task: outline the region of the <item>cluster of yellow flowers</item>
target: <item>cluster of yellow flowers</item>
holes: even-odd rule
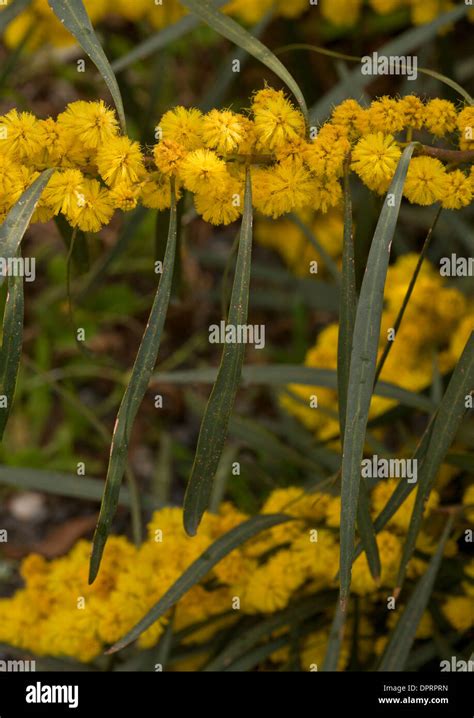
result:
[[[435,356],[440,372],[445,373],[454,368],[474,327],[474,305],[458,290],[447,285],[445,280],[429,262],[425,260],[396,338],[381,374],[381,379],[411,391],[420,391],[430,385],[433,379]],[[291,385],[280,400],[286,409],[296,416],[322,440],[338,434],[339,423],[333,413],[337,405],[337,393],[331,389],[298,385]],[[418,255],[410,253],[402,256],[388,269],[379,353],[380,357],[389,336],[389,331],[393,328],[418,260]],[[315,344],[306,354],[305,366],[336,370],[337,364],[338,323],[333,323],[326,326],[320,333]],[[395,405],[395,401],[373,396],[370,417],[373,418]],[[317,408],[313,399],[314,395],[318,397]]]
[[[309,0],[230,0],[220,10],[245,23],[254,24],[263,18],[268,12],[273,11],[276,16],[291,18],[299,17],[309,10],[316,10],[319,5],[322,16],[331,23],[337,26],[351,26],[357,23],[363,10],[364,0],[320,0],[312,6]],[[84,0],[84,4],[94,26],[110,16],[119,16],[130,22],[146,22],[156,31],[180,20],[188,12],[178,0],[162,0],[158,2],[149,0]],[[8,46],[15,47],[28,35],[28,44],[31,49],[36,49],[47,43],[60,47],[68,46],[76,42],[73,37],[55,17],[46,0],[33,0],[31,5],[18,16],[5,30],[5,41]],[[401,8],[409,8],[413,24],[422,24],[430,22],[440,14],[454,8],[456,4],[448,0],[369,0],[370,8],[379,14],[385,15]]]
[[[194,194],[196,210],[205,220],[214,224],[229,224],[242,214],[246,167],[250,167],[255,210],[275,219],[289,212],[310,209],[326,212],[342,201],[341,177],[346,159],[351,155],[351,167],[372,191],[386,193],[401,155],[401,146],[394,136],[404,131],[424,130],[436,138],[450,136],[461,149],[473,149],[474,108],[467,107],[458,112],[454,104],[438,98],[425,103],[415,95],[397,99],[382,97],[366,109],[349,99],[334,109],[331,119],[320,128],[313,139],[308,140],[304,117],[281,92],[267,87],[253,96],[250,112],[243,114],[215,109],[206,114],[179,106],[165,113],[156,129],[157,143],[148,157],[138,143],[120,134],[116,114],[102,102],[75,101],[56,118],[38,119],[30,113],[13,110],[0,117],[0,219],[4,216],[42,169],[56,169],[40,200],[32,221],[46,221],[61,212],[73,226],[94,233],[109,222],[116,208],[132,210],[140,200],[144,206],[159,209],[169,208],[171,179],[175,179],[178,196],[184,188]],[[404,192],[409,201],[424,206],[440,201],[445,208],[458,209],[471,203],[474,192],[473,164],[468,171],[448,168],[435,157],[420,156],[411,160]]]
[[[429,23],[441,14],[456,8],[456,3],[451,0],[369,0],[368,4],[378,15],[386,15],[398,10],[407,8],[410,13],[411,20],[416,26]],[[351,26],[357,23],[361,16],[365,4],[365,0],[320,0],[321,10],[324,17],[336,26]],[[474,12],[468,15],[474,19]]]
[[[90,587],[87,583],[88,560],[91,547],[88,541],[79,541],[68,555],[49,561],[33,553],[23,561],[21,571],[25,586],[10,598],[0,600],[0,641],[32,652],[37,655],[67,656],[86,662],[93,660],[110,644],[121,638],[152,606],[184,571],[211,543],[248,518],[226,502],[217,514],[206,514],[197,537],[190,539],[183,531],[181,508],[163,508],[154,514],[148,528],[148,539],[138,548],[122,537],[113,537],[108,541],[98,580]],[[199,645],[209,640],[215,632],[235,622],[242,615],[271,614],[288,606],[291,600],[335,589],[339,550],[337,536],[341,498],[322,492],[308,494],[295,487],[274,490],[261,510],[265,514],[283,511],[298,519],[269,529],[236,549],[212,569],[199,585],[194,586],[179,602],[173,612],[173,630],[187,629],[210,618],[216,619],[212,624],[190,631],[184,643]],[[379,618],[385,606],[387,589],[392,588],[402,549],[401,537],[406,531],[414,501],[414,493],[378,536],[382,567],[379,587],[372,578],[364,554],[354,563],[353,589],[365,604],[364,620],[368,637],[374,637],[376,629],[370,620],[371,612]],[[417,547],[420,551],[409,565],[409,577],[415,578],[423,573],[430,556],[435,550],[439,527],[435,511],[440,499],[436,490],[431,496]],[[457,595],[447,599],[443,606],[447,619],[456,627],[468,626],[473,592],[468,578],[474,576],[474,559],[466,564],[466,575]],[[327,625],[307,636],[303,642],[301,658],[304,671],[323,659],[336,598],[336,593],[326,609]],[[140,648],[152,647],[158,641],[171,617],[171,611],[146,631],[139,639]],[[373,513],[378,514],[394,488],[393,480],[379,482],[372,493]],[[457,543],[453,540],[447,545],[446,556],[451,557],[457,553]],[[273,655],[274,662],[284,661],[284,652]]]

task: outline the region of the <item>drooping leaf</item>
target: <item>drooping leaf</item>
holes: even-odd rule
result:
[[[307,386],[322,386],[337,390],[337,374],[335,370],[321,369],[300,365],[280,364],[282,365],[244,366],[242,370],[242,385],[283,386],[290,384],[299,384]],[[375,395],[395,400],[405,406],[414,408],[429,413],[436,408],[430,398],[418,393],[403,389],[387,382],[379,382],[374,391]],[[214,368],[204,368],[202,369],[184,370],[158,373],[153,376],[153,381],[175,384],[184,384],[195,383],[214,384],[218,371]]]
[[[38,491],[48,494],[89,501],[100,502],[103,491],[103,480],[80,476],[61,472],[21,467],[13,467],[0,465],[0,485],[10,486],[19,489]],[[130,506],[130,494],[127,488],[122,487],[119,496],[119,504],[123,506]],[[148,496],[142,496],[142,502],[147,509],[154,509],[158,507],[158,503]]]
[[[334,594],[319,594],[299,601],[274,615],[260,621],[246,630],[239,630],[231,640],[204,668],[204,672],[219,672],[225,670],[254,647],[263,639],[271,635],[276,631],[290,624],[296,620],[304,620],[314,615],[319,611],[326,610],[335,600]]]
[[[449,386],[437,411],[432,417],[413,455],[412,459],[417,462],[419,476],[423,477],[425,470],[428,477],[435,475],[459,430],[465,413],[465,406],[460,399],[467,396],[472,392],[474,365],[473,353],[474,349],[474,340],[472,334],[462,355],[463,363],[459,361],[451,379]],[[398,483],[395,490],[374,522],[374,526],[377,533],[385,527],[411,493],[419,483],[409,483],[404,481]],[[437,447],[433,457],[428,457],[428,449],[432,444]],[[362,546],[357,546],[354,555],[354,561],[362,552]],[[433,439],[435,425],[437,429],[437,436]],[[425,462],[429,465],[424,469]],[[439,422],[438,416],[443,417]]]
[[[341,293],[339,319],[337,374],[338,378],[338,395],[340,430],[340,434],[344,442],[351,355],[357,304],[358,300],[356,286],[355,261],[353,233],[352,204],[348,166],[346,164],[344,176],[344,225]],[[359,533],[367,558],[372,577],[378,582],[380,574],[380,560],[375,533],[370,513],[370,505],[366,486],[362,482],[361,486],[357,511],[357,522]],[[333,636],[333,646],[326,656],[329,665],[337,664],[336,649],[341,646],[337,636]],[[338,610],[335,616],[334,631],[338,625]]]
[[[112,69],[117,73],[125,69],[136,62],[144,59],[161,49],[166,47],[176,40],[191,32],[199,26],[199,19],[193,15],[189,15],[182,18],[178,21],[164,28],[142,42],[135,46],[133,50],[117,59],[112,64]],[[218,8],[226,4],[229,0],[216,0],[213,3],[214,7]]]
[[[322,669],[323,671],[330,672],[337,671],[340,653],[343,641],[345,625],[347,617],[347,613],[338,602],[330,631],[328,643]]]
[[[418,471],[417,492],[403,551],[397,581],[397,586],[400,591],[405,577],[408,563],[413,553],[422,523],[425,505],[433,487],[439,469],[450,447],[454,440],[459,426],[466,411],[466,397],[474,385],[474,331],[470,337],[456,367],[434,420],[430,437],[424,458]]]
[[[236,548],[262,531],[294,519],[283,514],[268,514],[255,516],[229,531],[218,539],[195,561],[190,565],[171,587],[140,621],[121,639],[110,648],[108,653],[115,653],[134,641],[173,606],[194,586],[202,580],[216,564]]]
[[[455,81],[448,77],[438,72],[425,68],[418,68],[418,71],[434,78],[453,89],[467,101],[471,106],[474,104],[474,100],[468,92]]]
[[[269,49],[234,20],[215,9],[209,0],[181,0],[182,4],[217,32],[246,51],[264,64],[284,82],[294,95],[307,122],[308,120],[308,111],[304,97],[296,81],[281,62]]]
[[[400,671],[404,670],[411,648],[413,644],[418,626],[428,603],[441,562],[446,544],[452,529],[454,518],[452,513],[446,524],[436,552],[432,558],[426,571],[419,580],[391,636],[380,663],[379,671]]]
[[[246,345],[242,343],[229,343],[224,346],[221,362],[216,381],[210,396],[200,430],[195,457],[184,500],[183,517],[185,530],[191,536],[195,535],[203,514],[208,506],[212,485],[228,432],[228,426],[240,381]],[[227,325],[236,328],[247,323],[251,266],[253,223],[252,196],[250,173],[247,172],[244,209],[235,274]]]
[[[227,93],[233,82],[239,75],[234,68],[234,64],[239,63],[240,73],[248,60],[250,54],[244,49],[240,47],[236,51],[234,47],[230,53],[223,61],[220,69],[212,79],[211,86],[198,106],[203,112],[207,112],[213,108],[222,105]],[[259,39],[263,34],[273,18],[273,14],[271,10],[263,16],[256,25],[251,28],[249,32],[254,38]]]
[[[347,405],[347,397],[349,382],[350,362],[357,304],[358,300],[356,284],[353,233],[352,202],[348,167],[346,167],[344,178],[344,223],[342,269],[342,280],[339,316],[337,375],[339,416],[341,437],[344,437]]]
[[[97,526],[94,536],[89,578],[91,584],[96,578],[112,521],[116,511],[120,487],[126,465],[129,441],[135,418],[149,385],[150,379],[156,362],[164,327],[171,291],[176,250],[177,228],[177,217],[174,184],[171,191],[171,209],[168,240],[163,267],[163,272],[156,293],[148,321],[137,355],[128,384],[118,411],[113,434],[105,488]]]
[[[4,432],[12,406],[22,351],[23,335],[24,301],[23,276],[11,276],[8,281],[8,292],[4,310],[3,325],[3,337],[0,352],[0,396],[3,400],[0,409],[0,441],[2,440]],[[6,406],[2,406],[5,401]]]
[[[440,30],[462,19],[470,9],[462,3],[459,7],[440,15],[431,22],[423,25],[411,28],[399,35],[377,50],[379,57],[394,57],[407,55],[416,48],[425,46],[438,35]],[[350,72],[348,77],[340,82],[323,96],[310,110],[310,122],[314,125],[317,121],[322,122],[331,111],[333,107],[339,104],[347,98],[347,87],[351,85],[360,93],[359,86],[365,86],[373,81],[373,76],[362,74],[360,66]]]
[[[48,4],[59,20],[64,26],[75,38],[79,44],[96,66],[105,82],[110,92],[116,107],[122,129],[126,134],[126,124],[123,103],[118,84],[113,71],[96,35],[82,0],[48,0]]]
[[[10,210],[0,227],[0,256],[5,261],[15,257],[17,255],[20,244],[27,229],[43,190],[55,170],[49,169],[43,172],[22,195],[20,198]],[[0,270],[0,287],[5,279],[5,275]]]
[[[406,175],[415,146],[412,142],[403,152],[377,224],[360,293],[355,320],[347,398],[347,406],[341,476],[341,528],[340,579],[341,601],[346,601],[349,594],[354,547],[355,530],[361,473],[361,464],[375,375],[384,297],[384,290],[390,255],[390,251],[396,227]]]

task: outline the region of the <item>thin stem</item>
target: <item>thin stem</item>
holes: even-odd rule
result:
[[[455,164],[474,163],[474,150],[452,150],[428,146],[420,144],[418,148],[415,150],[415,154],[425,156],[436,158],[446,162]]]
[[[442,211],[442,206],[439,204],[436,215],[426,237],[422,250],[418,259],[417,265],[404,298],[403,303],[393,328],[396,337],[399,329],[405,313],[408,304],[411,297],[418,277],[435,229]],[[382,355],[379,361],[374,382],[374,388],[379,379],[384,366],[394,341],[387,341]]]

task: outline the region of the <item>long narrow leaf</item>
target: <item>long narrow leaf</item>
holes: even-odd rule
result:
[[[176,40],[191,32],[199,26],[199,19],[191,15],[182,18],[178,21],[166,27],[137,45],[135,46],[133,50],[114,61],[111,66],[114,71],[118,73],[138,61],[148,57],[157,51],[169,45]],[[216,0],[213,3],[214,7],[218,8],[226,4],[229,0]]]
[[[425,506],[442,462],[455,438],[459,425],[466,411],[466,387],[474,387],[474,331],[468,341],[454,372],[436,416],[424,459],[418,474],[418,489],[401,560],[397,581],[397,592],[401,589],[405,576],[408,563],[413,553],[421,526]]]
[[[391,248],[402,198],[403,187],[415,144],[411,143],[404,151],[399,163],[376,228],[361,289],[356,315],[350,369],[342,465],[341,490],[341,532],[340,583],[341,601],[345,602],[349,593],[350,586],[362,459],[369,412],[375,376],[383,306],[384,290]]]
[[[302,621],[329,607],[334,600],[334,596],[323,594],[303,599],[274,615],[259,621],[248,629],[236,631],[236,636],[203,668],[204,672],[219,672],[225,670],[238,659],[244,655],[263,639],[296,620]]]
[[[0,32],[3,32],[8,25],[22,12],[31,4],[32,0],[15,0],[7,4],[5,8],[0,12]]]
[[[434,78],[453,89],[467,101],[470,105],[474,105],[474,100],[468,92],[456,82],[450,78],[442,74],[427,68],[418,68],[418,71]]]
[[[340,429],[343,444],[345,433],[345,425],[352,345],[357,305],[357,297],[353,232],[352,205],[348,165],[346,165],[344,176],[344,226],[341,294],[339,320],[337,373],[338,379],[338,397]],[[370,507],[368,495],[365,485],[361,485],[358,507],[357,523],[360,537],[365,551],[372,577],[378,582],[380,574],[380,560],[375,532],[370,513]],[[333,635],[333,649],[328,649],[327,662],[332,666],[337,659],[334,655],[338,646],[337,637]],[[334,621],[337,622],[337,612]]]
[[[44,171],[30,186],[10,210],[0,227],[0,256],[4,260],[8,260],[16,256],[22,239],[27,229],[43,190],[54,171],[52,168]],[[0,286],[4,283],[5,277],[0,271]]]
[[[369,495],[365,479],[361,478],[359,490],[359,496],[357,510],[357,526],[363,549],[365,551],[370,572],[376,583],[378,583],[381,573],[381,564],[374,525],[371,517]]]
[[[105,82],[111,94],[115,104],[123,132],[126,133],[126,124],[123,103],[118,84],[112,69],[96,35],[82,0],[48,0],[49,5],[59,20],[75,38],[97,68]]]
[[[425,45],[438,35],[439,31],[463,18],[470,9],[463,2],[459,7],[440,15],[430,23],[409,29],[377,50],[378,55],[388,57],[405,55],[417,48]],[[323,96],[310,110],[310,121],[313,125],[317,121],[321,122],[331,111],[333,107],[347,98],[347,86],[354,86],[359,94],[359,87],[364,87],[372,82],[373,76],[363,75],[360,66],[350,72],[349,76],[340,82]]]
[[[338,603],[330,631],[329,636],[328,644],[322,668],[323,671],[328,672],[332,672],[337,671],[340,653],[343,641],[345,625],[347,617],[347,612],[343,610],[341,604]]]
[[[353,237],[353,228],[352,205],[348,167],[346,167],[344,178],[344,224],[342,270],[342,280],[339,316],[338,351],[337,370],[338,400],[341,437],[344,437],[346,416],[351,354],[357,304],[357,295],[355,269],[355,259]]]
[[[116,511],[120,487],[126,465],[129,440],[136,415],[147,390],[156,361],[160,345],[170,297],[176,250],[177,226],[177,216],[174,186],[173,185],[168,240],[163,266],[163,270],[145,331],[136,358],[129,383],[125,391],[116,419],[113,435],[105,487],[98,522],[94,536],[89,578],[91,584],[96,578],[112,521]]]
[[[452,529],[454,514],[448,519],[436,552],[432,558],[426,571],[417,584],[392,634],[379,666],[379,671],[400,671],[404,670],[415,636],[419,623],[427,606],[441,562],[446,544]]]
[[[292,520],[292,517],[281,514],[256,515],[255,516],[229,531],[218,539],[195,561],[190,565],[171,587],[140,621],[120,640],[109,649],[108,653],[115,653],[134,641],[173,606],[194,586],[202,580],[216,564],[235,549],[259,533],[279,524]]]
[[[305,100],[301,91],[295,80],[278,58],[263,44],[255,38],[237,22],[216,10],[208,0],[181,0],[182,4],[220,34],[246,51],[264,64],[278,76],[288,87],[294,95],[307,121],[308,121],[308,112]]]
[[[412,458],[417,461],[419,467],[419,474],[423,476],[425,461],[432,462],[430,472],[439,470],[443,455],[448,451],[460,427],[465,411],[464,405],[459,401],[459,397],[467,397],[472,390],[473,381],[473,335],[470,339],[464,351],[463,356],[470,352],[471,356],[469,364],[459,362],[454,372],[448,390],[444,396],[437,413],[432,418]],[[405,482],[399,482],[395,490],[374,522],[374,526],[377,533],[383,529],[415,488],[417,484]],[[431,444],[435,425],[442,434],[438,434],[438,440],[443,440],[437,451],[433,461],[428,456],[428,449]],[[357,546],[354,555],[354,561],[362,552],[362,546]],[[436,422],[439,412],[443,418],[442,422]]]
[[[0,406],[0,441],[2,440],[4,432],[12,406],[22,350],[23,336],[24,302],[23,276],[9,277],[7,299],[6,299],[3,322],[3,337],[0,352],[0,398],[5,401],[6,406]]]
[[[242,343],[225,344],[215,385],[212,390],[201,426],[196,453],[184,500],[183,520],[186,532],[190,535],[195,535],[203,514],[208,506],[214,476],[216,472],[228,432],[228,426],[240,380],[246,345]],[[247,324],[252,246],[252,227],[253,223],[251,182],[249,173],[247,173],[243,219],[240,234],[239,247],[232,293],[227,324],[234,327]]]
[[[318,467],[311,458],[302,454],[280,438],[259,422],[239,416],[232,416],[229,421],[229,434],[246,443],[257,451],[264,453],[270,458],[276,461],[298,466],[316,471]],[[203,415],[203,402],[189,392],[186,396],[186,402],[191,410],[198,415]]]
[[[100,502],[103,491],[103,481],[99,479],[84,477],[61,472],[21,467],[13,467],[0,465],[0,484],[18,489],[38,491],[48,494],[95,502]],[[127,487],[122,487],[119,496],[119,505],[130,506],[130,494]],[[150,509],[156,509],[159,504],[149,496],[142,496],[141,499],[145,508]]]
[[[244,366],[242,370],[242,381],[244,385],[281,386],[289,384],[299,384],[307,386],[322,386],[337,390],[337,374],[335,370],[329,369],[321,369],[299,365],[283,365]],[[405,406],[411,407],[429,413],[436,408],[430,398],[418,393],[403,389],[392,384],[384,382],[379,382],[374,390],[375,395],[395,400]],[[159,372],[153,376],[153,381],[175,384],[183,384],[196,383],[211,384],[215,382],[218,370],[214,368],[205,368],[203,369],[185,370],[170,372]]]
[[[239,76],[234,69],[234,63],[239,63],[241,72],[249,58],[249,53],[244,49],[239,47],[237,51],[233,47],[230,53],[221,64],[221,68],[216,75],[212,79],[211,86],[198,106],[203,112],[207,112],[213,108],[222,105],[230,86]],[[250,29],[250,33],[254,38],[259,39],[263,34],[270,23],[273,19],[273,12],[270,11],[254,26]]]

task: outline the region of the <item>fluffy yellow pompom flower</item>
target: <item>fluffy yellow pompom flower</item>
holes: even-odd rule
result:
[[[220,184],[227,182],[229,176],[225,162],[221,159],[212,151],[205,149],[198,149],[188,155],[182,164],[180,175],[186,188],[191,192],[202,193],[210,189],[214,189],[218,188]]]
[[[404,106],[395,99],[387,96],[385,96],[373,102],[367,112],[369,123],[372,131],[394,134],[403,130],[405,126]]]
[[[271,613],[285,608],[296,588],[304,582],[305,572],[295,563],[293,552],[283,550],[274,555],[265,565],[255,570],[247,585],[243,600],[244,609],[250,613]]]
[[[114,212],[113,202],[110,198],[108,190],[102,187],[98,181],[93,179],[85,179],[83,185],[83,189],[79,196],[76,204],[71,206],[67,216],[71,224],[86,232],[98,232],[104,225],[108,224]]]
[[[319,178],[315,181],[314,188],[314,202],[313,206],[315,210],[319,210],[325,215],[330,209],[338,206],[342,199],[342,188],[336,177],[331,176],[324,178]]]
[[[378,132],[364,137],[357,143],[352,153],[352,168],[359,176],[369,189],[382,193],[387,190],[395,172],[401,153],[399,146],[395,142],[393,136]]]
[[[49,181],[42,195],[43,202],[50,207],[56,216],[60,212],[67,215],[76,208],[83,190],[84,177],[80,171],[75,169],[55,172]]]
[[[165,175],[169,176],[176,175],[179,171],[183,161],[187,157],[187,152],[183,146],[170,140],[165,140],[154,146],[154,157],[157,168]]]
[[[441,137],[454,131],[457,125],[457,113],[453,103],[446,100],[436,98],[427,103],[425,110],[425,126],[430,133],[437,137]]]
[[[115,208],[125,211],[130,211],[136,208],[140,194],[141,189],[140,185],[132,186],[125,182],[116,184],[110,192],[109,197]]]
[[[59,115],[57,119],[58,124],[66,130],[88,150],[95,150],[108,142],[118,134],[118,122],[114,111],[107,108],[104,102],[102,100],[95,102],[77,101],[69,104],[67,110]]]
[[[244,122],[246,118],[230,111],[220,111],[214,109],[204,117],[202,127],[202,135],[204,142],[208,148],[215,150],[222,154],[227,154],[233,152],[237,149],[244,139],[245,133],[245,126]]]
[[[195,194],[195,204],[197,212],[202,216],[205,221],[215,225],[227,225],[235,221],[241,216],[243,209],[243,197],[244,195],[242,183],[230,176],[224,186],[218,188],[219,192],[211,191]]]
[[[131,140],[127,137],[121,136],[109,139],[98,151],[96,160],[98,169],[100,175],[108,185],[112,185],[123,182],[128,183],[137,183],[144,175],[144,163],[139,143]]]
[[[420,98],[414,95],[408,95],[399,100],[399,105],[403,113],[404,119],[404,126],[415,129],[421,129],[425,120],[425,106]]]
[[[446,189],[442,204],[445,209],[457,210],[470,204],[473,198],[473,190],[470,178],[465,175],[461,170],[456,170],[446,174]]]
[[[21,161],[38,154],[41,150],[41,140],[40,127],[37,119],[31,113],[25,112],[19,112],[14,108],[0,119],[0,150],[7,154],[13,159]]]
[[[300,111],[296,110],[286,97],[282,91],[276,91],[266,88],[255,95],[252,105],[255,129],[260,149],[264,151],[271,151],[281,148],[287,143],[305,135],[305,121]]]
[[[9,157],[0,154],[0,196],[2,205],[7,202],[10,203],[11,195],[15,193],[17,188],[21,191],[22,185],[23,184],[22,179],[21,166],[15,162]]]
[[[460,134],[460,146],[462,150],[469,150],[474,149],[474,107],[467,107],[458,115],[457,124]]]
[[[406,179],[404,190],[404,195],[411,203],[415,203],[423,206],[427,206],[445,198],[447,184],[446,180],[447,176],[443,165],[438,159],[427,157],[417,157],[411,160]]]
[[[366,110],[364,110],[355,99],[349,99],[344,101],[334,109],[331,118],[331,124],[335,126],[342,126],[348,129],[350,139],[356,139],[362,134],[368,132],[369,128],[369,118]]]
[[[311,203],[315,198],[315,181],[301,161],[286,160],[268,169],[257,168],[252,174],[252,179],[254,190],[254,206],[265,215],[276,218],[294,209],[299,209]]]
[[[55,120],[51,117],[44,120],[38,120],[38,126],[39,140],[41,149],[37,156],[34,157],[34,163],[39,170],[55,164],[59,164],[66,150],[66,143],[64,139],[64,130],[60,128]]]
[[[148,208],[162,210],[169,208],[171,205],[171,187],[169,178],[163,175],[159,172],[153,172],[147,174],[141,186],[141,200],[143,205]],[[176,200],[180,196],[177,190]]]
[[[203,146],[202,145],[202,126],[203,116],[200,110],[194,108],[188,109],[178,105],[177,107],[165,113],[156,129],[157,133],[157,139],[161,139],[170,140],[182,145],[186,150],[191,151]]]
[[[316,176],[320,177],[326,175],[340,176],[342,173],[344,161],[350,150],[350,143],[345,135],[345,130],[341,127],[336,127],[331,124],[326,124],[321,129],[315,141],[306,145],[303,156],[306,163]]]

